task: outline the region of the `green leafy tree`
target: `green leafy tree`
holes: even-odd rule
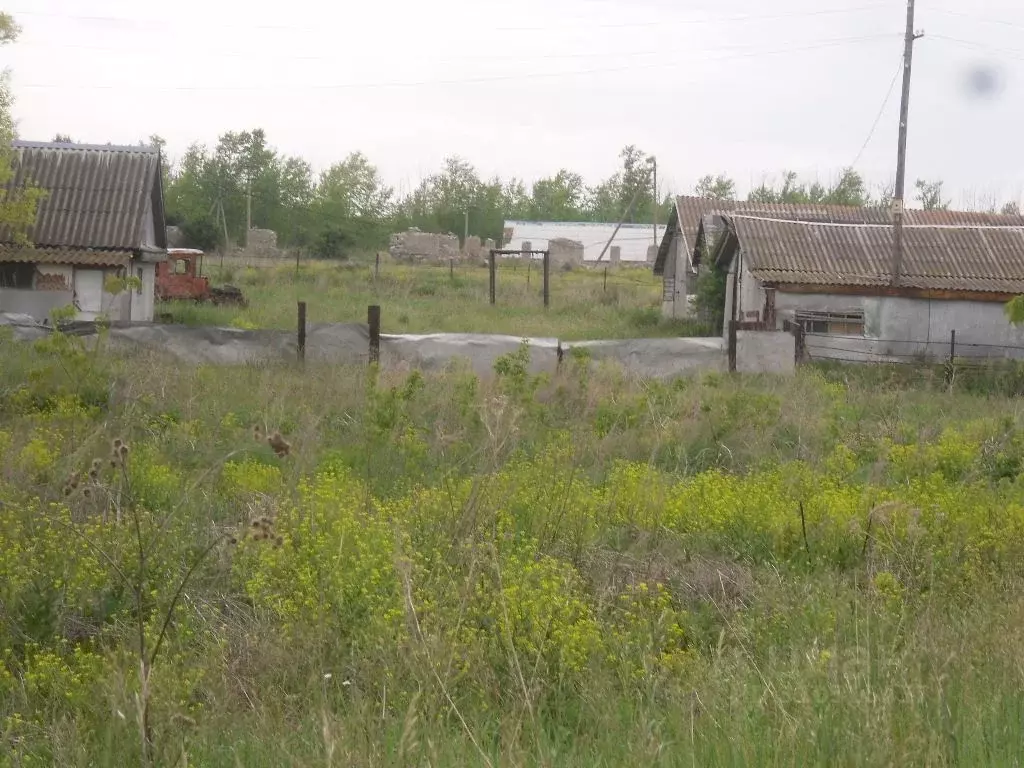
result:
[[[384,184],[378,170],[361,152],[351,153],[344,161],[331,166],[321,174],[313,194],[311,226],[315,233],[312,245],[315,254],[324,258],[344,258],[354,249],[373,250],[386,243],[393,206],[393,190]]]
[[[635,202],[626,215],[626,222],[645,222],[651,220],[654,203],[654,193],[652,180],[653,159],[634,145],[628,145],[620,152],[621,170],[599,184],[587,189],[585,207],[588,220],[599,222],[619,221],[635,196]]]
[[[0,75],[0,226],[9,227],[15,241],[27,242],[27,231],[35,221],[38,204],[43,195],[42,191],[30,182],[16,188],[7,188],[14,175],[14,153],[10,143],[17,137],[13,115],[13,95],[10,88],[9,71],[5,69]],[[10,14],[0,13],[0,46],[14,42],[21,31]]]
[[[943,200],[942,192],[943,182],[939,181],[930,182],[919,178],[915,183],[915,187],[917,191],[915,199],[919,202],[924,210],[947,210],[949,202]]]
[[[533,184],[528,217],[533,220],[546,221],[578,221],[585,218],[583,209],[586,190],[582,177],[578,174],[562,168],[552,177],[539,180]]]
[[[734,200],[736,196],[735,182],[731,179],[723,175],[714,176],[710,175],[706,175],[699,180],[695,188],[695,194],[700,197],[718,200]]]

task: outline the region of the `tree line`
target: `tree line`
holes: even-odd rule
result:
[[[212,249],[226,242],[243,242],[249,225],[276,230],[281,245],[304,247],[313,255],[330,258],[345,257],[349,252],[377,249],[386,244],[389,234],[413,226],[425,231],[450,232],[500,240],[507,219],[566,221],[617,221],[626,212],[626,221],[650,222],[654,214],[653,163],[647,154],[632,145],[621,150],[619,171],[595,186],[587,186],[580,174],[564,169],[527,187],[521,179],[483,178],[472,164],[459,157],[447,157],[442,168],[401,198],[384,181],[377,167],[362,152],[355,152],[317,175],[306,160],[281,154],[269,146],[263,130],[224,133],[213,148],[193,144],[169,170],[165,183],[167,223],[181,227],[191,246]],[[664,223],[672,199],[658,201],[660,220]],[[163,146],[161,138],[152,136],[149,142]]]

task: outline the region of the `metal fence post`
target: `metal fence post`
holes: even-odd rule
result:
[[[369,361],[371,364],[379,362],[380,356],[380,330],[381,308],[379,305],[369,305],[368,310],[369,344]]]
[[[954,360],[955,356],[956,340],[956,331],[954,328],[951,332],[949,359],[950,364],[952,364]]]
[[[297,339],[298,359],[300,363],[305,362],[306,338],[307,323],[306,320],[306,311],[307,307],[306,302],[300,301],[298,304],[298,316]]]

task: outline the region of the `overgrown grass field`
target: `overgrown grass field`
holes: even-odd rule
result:
[[[366,322],[368,304],[382,305],[382,330],[392,333],[467,332],[508,334],[523,337],[559,337],[567,340],[708,334],[709,329],[698,323],[661,321],[661,279],[644,267],[598,268],[552,269],[550,280],[550,307],[544,310],[540,262],[530,264],[517,260],[500,260],[496,282],[496,306],[489,305],[489,273],[486,266],[464,263],[454,266],[402,265],[384,258],[376,275],[373,263],[302,262],[297,273],[294,264],[267,268],[237,266],[227,262],[222,270],[216,257],[208,257],[203,269],[215,284],[225,282],[239,285],[249,301],[246,309],[176,302],[158,305],[157,312],[167,314],[172,321],[197,325],[289,329],[295,327],[297,301],[307,301],[310,322]]]
[[[440,375],[337,368],[191,368],[147,354],[121,356],[58,334],[32,346],[0,341],[0,765],[403,766],[755,766],[1020,765],[1024,737],[1024,417],[1016,398],[906,383],[877,369],[863,382],[856,371],[803,369],[792,379],[708,375],[669,383],[641,381],[574,357],[551,379],[528,376],[521,353],[503,358],[487,381],[456,367]]]

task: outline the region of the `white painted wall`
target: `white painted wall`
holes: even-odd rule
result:
[[[102,269],[76,267],[74,271],[74,281],[75,303],[79,311],[79,319],[86,320],[92,320],[99,316],[104,310],[103,301],[104,297],[103,284],[105,276]]]
[[[833,312],[863,311],[865,318],[865,336],[808,336],[807,347],[813,357],[826,358],[872,359],[876,357],[925,355],[940,359],[948,356],[952,330],[956,330],[956,355],[964,357],[1007,357],[1024,358],[1024,330],[1008,323],[1001,302],[957,301],[892,297],[871,297],[825,294],[792,294],[779,289],[776,294],[777,321],[792,320],[797,309]]]
[[[73,300],[73,293],[69,291],[39,291],[28,289],[18,289],[0,288],[0,312],[18,314],[26,314],[38,321],[46,320],[53,309],[69,306]]]
[[[141,270],[142,284],[141,291],[133,291],[131,298],[131,321],[136,322],[152,322],[154,315],[155,293],[155,265],[138,262],[132,262],[132,275],[138,277]]]

